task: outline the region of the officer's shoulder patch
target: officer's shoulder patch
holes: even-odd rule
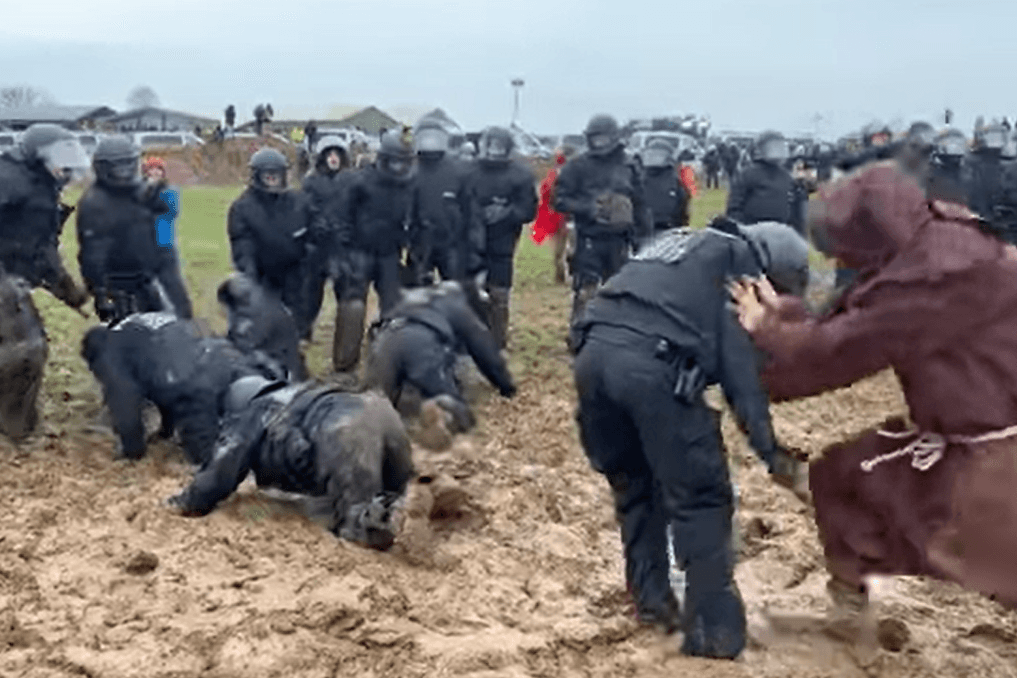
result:
[[[685,257],[704,237],[704,231],[696,230],[686,227],[682,227],[663,231],[631,258],[636,261],[659,261],[665,263],[676,263]]]
[[[127,317],[124,321],[111,328],[114,332],[128,326],[139,326],[153,331],[158,329],[177,320],[177,316],[171,313],[165,312],[150,312],[146,313],[137,313]]]

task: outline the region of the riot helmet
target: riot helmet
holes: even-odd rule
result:
[[[449,134],[441,124],[433,119],[425,118],[418,123],[414,135],[415,152],[422,157],[443,157],[449,149]]]
[[[621,132],[617,121],[614,117],[604,114],[600,114],[592,117],[588,123],[584,132],[590,155],[605,156],[616,150],[621,144]]]
[[[778,292],[798,296],[804,295],[809,281],[808,243],[798,232],[788,225],[776,222],[761,222],[756,224],[739,227],[752,246],[764,271]]]
[[[510,132],[504,127],[489,127],[482,132],[479,142],[478,157],[481,162],[488,164],[494,164],[507,163],[514,148],[514,141]]]
[[[379,150],[377,154],[377,166],[383,173],[392,178],[401,179],[409,177],[413,163],[413,155],[411,146],[405,134],[399,130],[389,130],[382,137]]]
[[[666,168],[672,165],[673,151],[670,145],[665,141],[661,139],[657,139],[650,142],[640,155],[640,159],[643,166],[648,169],[659,169]]]
[[[55,124],[39,123],[31,126],[22,134],[18,142],[21,153],[26,161],[40,165],[62,185],[84,176],[87,171],[89,163],[87,155],[77,138],[69,131]]]
[[[919,121],[912,124],[907,133],[898,155],[898,160],[907,171],[920,175],[925,172],[935,149],[935,129],[928,123]]]
[[[468,160],[475,159],[477,152],[476,146],[470,141],[466,141],[459,147],[459,153],[461,159]]]
[[[287,172],[289,165],[289,161],[283,153],[271,147],[262,147],[251,156],[248,166],[250,171],[250,185],[257,190],[267,193],[281,193],[285,191],[287,186]]]
[[[781,133],[774,131],[767,131],[760,135],[756,143],[756,159],[761,161],[776,164],[784,163],[789,157],[789,150],[787,141]]]
[[[960,158],[966,155],[968,149],[966,140],[964,135],[960,130],[954,129],[950,129],[940,134],[936,141],[936,152],[938,156],[946,158]]]
[[[96,148],[93,158],[93,167],[95,171],[97,181],[104,186],[116,188],[122,188],[136,185],[140,180],[139,168],[140,160],[140,151],[130,138],[124,135],[114,135],[102,139]]]
[[[320,171],[332,173],[338,172],[349,165],[346,144],[338,135],[326,135],[318,140],[315,145],[316,168]]]

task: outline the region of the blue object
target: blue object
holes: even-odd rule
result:
[[[179,212],[179,192],[175,189],[167,188],[160,193],[160,198],[169,206],[169,211],[157,217],[155,225],[156,229],[157,244],[162,247],[171,249],[174,245],[174,230],[175,220]]]

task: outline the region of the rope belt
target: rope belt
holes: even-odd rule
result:
[[[956,435],[944,435],[933,432],[923,432],[911,443],[897,450],[861,462],[860,466],[864,472],[870,472],[880,463],[905,456],[912,456],[911,467],[924,472],[932,468],[942,457],[948,444],[957,444],[968,445],[1003,440],[1017,436],[1017,425],[1006,428],[974,436]],[[894,439],[904,439],[912,436],[919,431],[916,427],[906,431],[898,432],[879,430],[877,434],[884,437]]]

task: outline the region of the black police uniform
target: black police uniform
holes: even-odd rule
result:
[[[129,186],[108,186],[98,180],[84,194],[78,204],[77,230],[79,245],[78,259],[85,285],[95,297],[96,311],[101,319],[115,320],[131,312],[171,311],[185,317],[190,309],[189,300],[171,297],[168,291],[181,292],[182,288],[161,284],[160,273],[172,275],[177,265],[175,250],[158,246],[156,237],[155,218],[169,209],[159,195],[159,187],[139,182]],[[104,306],[109,298],[125,301],[128,305],[114,310]]]
[[[320,312],[326,282],[331,279],[336,300],[340,300],[345,282],[341,266],[344,254],[350,243],[351,234],[340,218],[346,191],[353,179],[353,172],[349,170],[331,171],[320,156],[314,170],[304,178],[301,184],[301,191],[306,194],[325,223],[324,238],[312,244],[304,267],[308,278],[308,296],[307,301],[308,327],[312,327]]]
[[[802,235],[804,230],[801,207],[801,196],[790,173],[780,165],[763,161],[757,161],[742,173],[729,194],[726,213],[728,217],[741,224],[749,225],[766,221],[774,221],[792,226]]]
[[[82,354],[93,374],[103,386],[104,394],[120,444],[119,457],[134,459],[142,457],[146,448],[145,430],[142,415],[145,400],[154,403],[160,410],[164,436],[179,430],[184,450],[192,464],[203,464],[210,458],[223,408],[223,397],[230,384],[243,376],[264,375],[278,377],[282,371],[269,360],[243,354],[226,339],[202,337],[194,324],[168,313],[132,314],[112,328],[98,326],[89,330],[83,339]]]
[[[968,191],[970,181],[966,162],[962,156],[936,156],[930,165],[928,178],[927,193],[931,200],[941,200],[969,206]]]
[[[760,384],[754,347],[728,306],[727,282],[733,278],[760,275],[760,265],[745,240],[709,228],[701,231],[682,229],[663,234],[626,264],[594,297],[577,329],[580,333],[574,371],[579,400],[577,417],[582,445],[593,467],[608,478],[614,493],[625,552],[627,577],[641,612],[665,620],[674,606],[668,579],[665,527],[672,525],[677,562],[686,572],[685,651],[691,654],[724,657],[737,656],[745,642],[745,612],[732,577],[736,558],[731,549],[733,496],[719,428],[719,414],[704,403],[703,390],[708,384],[719,383],[757,454],[769,464],[775,450],[767,398]]]
[[[689,225],[689,193],[671,165],[660,168],[645,168],[643,178],[645,201],[651,215],[650,220],[653,225],[653,234],[665,230]]]
[[[407,239],[407,223],[410,207],[411,179],[395,177],[372,165],[352,175],[340,215],[343,228],[351,234],[349,249],[345,254],[345,264],[348,268],[348,282],[342,291],[344,299],[365,301],[370,283],[375,285],[382,311],[389,309],[398,301],[400,286],[400,256]]]
[[[251,186],[231,206],[228,213],[227,226],[234,266],[239,271],[251,277],[260,284],[280,294],[284,303],[294,315],[301,337],[309,335],[311,322],[308,301],[309,295],[307,270],[311,243],[326,239],[327,225],[307,195],[293,191],[273,193]]]
[[[595,286],[611,277],[626,260],[630,245],[639,242],[649,234],[650,226],[646,218],[643,186],[639,171],[635,165],[625,160],[624,147],[620,146],[605,157],[585,153],[569,161],[562,169],[556,184],[555,210],[573,215],[576,232],[576,244],[571,263],[574,290]],[[626,196],[632,202],[634,223],[628,227],[620,230],[615,227],[598,221],[596,202],[598,197],[607,193],[616,193]]]
[[[433,271],[437,270],[443,280],[463,280],[466,276],[470,242],[477,242],[477,236],[470,236],[470,198],[467,186],[467,169],[463,164],[445,154],[433,158],[426,153],[419,155],[413,191],[408,233],[410,246],[409,253],[415,284],[428,284],[432,279]]]
[[[389,520],[392,503],[401,497],[414,474],[409,440],[397,414],[389,403],[376,394],[353,394],[339,391],[333,387],[309,384],[289,386],[281,382],[268,385],[242,408],[227,412],[212,460],[197,473],[189,487],[169,501],[188,515],[207,515],[253,471],[259,487],[269,487],[318,498],[319,508],[311,511],[325,514],[329,529],[339,536],[379,549],[389,548],[395,539]]]
[[[88,299],[85,293],[79,289],[64,266],[59,253],[59,239],[65,222],[73,209],[60,203],[61,186],[42,165],[34,166],[25,161],[18,150],[0,155],[0,264],[6,273],[22,277],[34,287],[43,286],[67,305],[78,308]]]
[[[442,285],[437,288],[415,290],[381,319],[373,331],[367,371],[369,384],[379,387],[396,404],[405,384],[412,384],[425,399],[448,395],[454,402],[449,403],[461,431],[470,428],[474,422],[454,372],[456,357],[464,352],[469,355],[483,375],[506,397],[514,396],[516,388],[494,336],[471,308],[462,288]]]
[[[1017,189],[1014,170],[1001,157],[998,152],[984,151],[971,153],[968,189],[969,207],[977,214],[989,222],[993,230],[1010,242],[1017,242]]]

